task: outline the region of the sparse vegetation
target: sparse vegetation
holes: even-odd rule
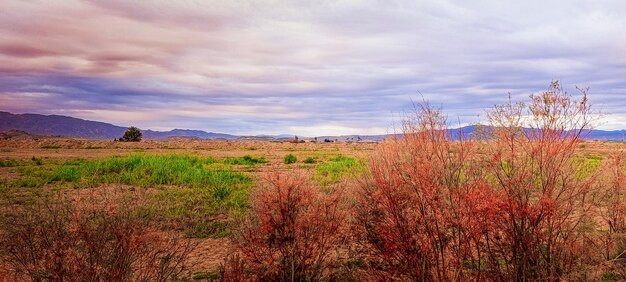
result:
[[[3,198],[3,212],[0,219],[0,265],[9,266],[4,278],[13,281],[144,281],[168,281],[178,278],[187,268],[185,260],[194,246],[190,241],[184,242],[175,237],[155,233],[149,222],[142,218],[136,216],[126,207],[132,207],[136,204],[110,202],[106,197],[86,197],[74,202],[59,194],[46,196],[28,205],[12,203]]]
[[[318,166],[315,176],[315,178],[318,182],[324,186],[331,184],[337,183],[341,180],[347,177],[359,175],[365,171],[365,165],[361,162],[354,158],[345,156],[337,156],[323,163]]]
[[[0,167],[14,167],[19,165],[17,161],[12,159],[7,159],[5,160],[0,160]]]
[[[293,154],[289,154],[285,156],[283,160],[285,164],[292,164],[297,162],[297,158]]]
[[[234,165],[243,165],[252,166],[252,165],[268,163],[268,161],[263,157],[255,157],[248,155],[246,155],[242,157],[232,157],[226,158],[224,159],[224,163]]]
[[[39,165],[37,166],[43,165],[43,160],[40,158],[34,157],[34,155],[31,159],[35,165]]]
[[[43,149],[59,149],[62,147],[58,145],[44,145],[40,147]]]
[[[25,167],[21,170],[23,177],[3,184],[3,186],[33,188],[51,185],[58,187],[68,186],[77,188],[94,187],[104,184],[122,184],[155,189],[148,197],[151,204],[145,207],[144,213],[153,217],[160,218],[169,225],[174,225],[185,231],[187,236],[196,237],[223,237],[229,234],[229,212],[240,213],[247,207],[247,198],[253,180],[240,172],[236,172],[212,158],[201,158],[182,155],[133,155],[125,157],[112,157],[94,160],[71,160],[55,166],[39,167]],[[221,213],[226,217],[219,217]]]

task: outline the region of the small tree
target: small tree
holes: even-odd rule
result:
[[[124,134],[120,139],[120,141],[129,142],[137,142],[141,141],[142,137],[142,132],[136,127],[132,126],[128,128]]]

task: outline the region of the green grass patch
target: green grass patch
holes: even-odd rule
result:
[[[309,164],[313,164],[317,162],[315,158],[313,157],[307,157],[307,158],[303,160],[303,163]]]
[[[243,174],[232,171],[228,166],[212,166],[217,161],[212,158],[201,158],[183,155],[133,155],[124,157],[112,157],[95,160],[82,160],[70,161],[52,170],[49,174],[48,182],[66,182],[75,183],[81,186],[91,186],[101,183],[118,183],[143,187],[165,186],[170,185],[194,188],[209,187],[217,189],[230,186],[235,183],[248,182],[249,178]]]
[[[250,155],[246,155],[242,157],[228,157],[224,159],[224,163],[226,164],[235,165],[251,165],[268,163],[268,159],[267,161],[264,157],[254,157]]]
[[[365,171],[365,165],[360,161],[354,158],[340,155],[336,157],[330,159],[330,160],[319,165],[316,171],[314,178],[321,184],[325,186],[327,185],[336,183],[347,177],[353,177],[359,175]]]
[[[248,198],[250,183],[240,183],[232,187],[220,187],[216,189],[186,188],[188,187],[164,187],[150,198],[151,204],[145,213],[157,217],[163,222],[173,223],[176,227],[184,232],[186,236],[196,238],[216,237],[221,238],[229,235],[233,217],[244,212],[248,206]]]
[[[19,162],[13,159],[3,159],[5,160],[0,160],[0,167],[14,167],[19,166]]]
[[[30,160],[31,161],[24,159],[0,159],[0,167],[24,167],[29,166],[34,164],[35,165],[39,166],[43,165],[43,161],[41,158],[37,158],[33,156]]]
[[[206,272],[197,272],[192,274],[192,279],[198,281],[219,281],[220,277],[220,273],[217,271],[208,271]]]
[[[44,145],[40,147],[43,149],[59,149],[62,147],[58,145]]]
[[[21,175],[20,179],[11,180],[6,183],[0,183],[0,188],[37,188],[48,184],[57,189],[68,187],[80,188],[97,186],[104,183],[126,184],[131,186],[156,188],[147,194],[148,205],[140,208],[139,213],[156,219],[168,226],[179,229],[191,237],[223,237],[229,235],[232,215],[241,214],[247,209],[249,191],[253,184],[253,180],[242,172],[234,171],[231,166],[212,158],[203,158],[185,155],[142,155],[121,156],[92,160],[79,159],[62,162],[47,162],[43,165],[35,165],[19,166],[18,171]]]
[[[219,189],[232,186],[233,184],[251,182],[250,178],[238,172],[233,171],[230,166],[218,163],[215,159],[181,155],[133,155],[122,157],[110,157],[94,160],[88,160],[80,159],[67,161],[61,164],[54,164],[41,166],[41,160],[34,157],[33,161],[37,166],[30,166],[20,167],[19,171],[23,178],[31,178],[39,182],[37,186],[41,186],[49,183],[60,184],[72,184],[77,187],[91,187],[103,183],[117,183],[143,187],[165,186],[170,185],[194,188],[209,187]],[[9,165],[14,165],[13,161],[2,161]]]
[[[284,163],[287,164],[292,164],[297,162],[297,157],[292,154],[289,154],[284,157]]]
[[[600,156],[596,156],[590,155],[592,156],[579,156],[574,159],[574,164],[576,168],[576,175],[575,175],[578,180],[582,180],[592,175],[600,167],[603,158]]]
[[[92,145],[85,147],[84,149],[92,150],[97,149],[103,149],[103,147],[101,146],[90,146]]]

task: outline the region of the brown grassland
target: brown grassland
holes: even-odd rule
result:
[[[594,124],[594,114],[586,99],[585,90],[577,101],[554,84],[546,92],[532,96],[529,104],[507,103],[489,112],[489,125],[483,134],[452,140],[446,132],[446,119],[441,111],[424,104],[402,125],[403,137],[379,143],[303,143],[256,141],[219,141],[184,139],[134,142],[122,142],[56,138],[16,137],[0,141],[0,281],[443,281],[606,281],[626,279],[626,144],[618,141],[583,141],[584,131]]]

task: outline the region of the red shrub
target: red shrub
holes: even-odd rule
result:
[[[102,202],[94,203],[74,203],[64,197],[54,197],[38,201],[31,206],[17,205],[3,213],[0,223],[0,264],[8,266],[8,275],[12,280],[57,281],[166,281],[176,277],[186,269],[184,261],[193,246],[189,243],[182,243],[173,238],[156,233],[145,220],[136,217],[129,211],[102,207]]]
[[[286,281],[319,280],[330,275],[329,269],[336,259],[332,252],[342,243],[344,215],[338,208],[339,198],[334,194],[326,195],[308,183],[305,177],[272,173],[265,176],[265,185],[259,188],[252,196],[253,202],[249,215],[233,233],[234,245],[241,254],[241,260],[234,263],[239,266],[244,265],[247,270],[253,274],[252,278],[265,281]],[[228,273],[225,268],[224,277],[241,277],[242,274]],[[241,271],[243,267],[235,267],[231,264],[225,267]]]
[[[581,179],[577,176],[576,149],[592,118],[585,90],[580,101],[576,101],[563,91],[557,82],[553,82],[549,90],[538,95],[532,95],[530,105],[511,103],[496,107],[488,116],[493,127],[493,139],[487,144],[493,152],[485,177],[492,177],[494,189],[503,195],[499,219],[499,238],[490,239],[491,250],[489,255],[502,263],[493,262],[490,267],[492,271],[501,273],[507,279],[515,280],[563,278],[579,267],[583,255],[585,230],[583,224],[590,221],[591,202],[588,196],[595,178],[589,177]]]
[[[445,118],[439,110],[435,110],[424,104],[417,112],[414,120],[407,121],[403,126],[404,133],[401,138],[389,140],[382,144],[375,153],[370,163],[371,178],[362,185],[357,201],[357,233],[364,244],[363,252],[373,267],[379,269],[384,275],[421,280],[456,280],[466,276],[461,266],[472,254],[472,247],[467,244],[470,232],[465,225],[466,209],[462,202],[485,185],[476,185],[474,178],[466,168],[472,153],[472,142],[465,139],[454,142],[448,135]]]
[[[487,128],[488,138],[482,141],[470,141],[463,138],[455,142],[449,137],[445,119],[441,112],[424,105],[416,111],[416,117],[404,124],[402,138],[385,141],[373,155],[370,165],[371,177],[361,185],[356,212],[357,234],[364,245],[362,253],[373,268],[387,278],[396,277],[417,280],[436,280],[440,281],[480,279],[513,280],[517,281],[567,278],[587,265],[589,247],[586,243],[592,229],[587,224],[592,221],[590,192],[596,176],[580,176],[575,151],[582,135],[588,130],[592,115],[584,89],[581,101],[573,100],[555,81],[549,90],[539,95],[532,95],[530,105],[510,103],[496,107],[488,114],[491,126]]]

